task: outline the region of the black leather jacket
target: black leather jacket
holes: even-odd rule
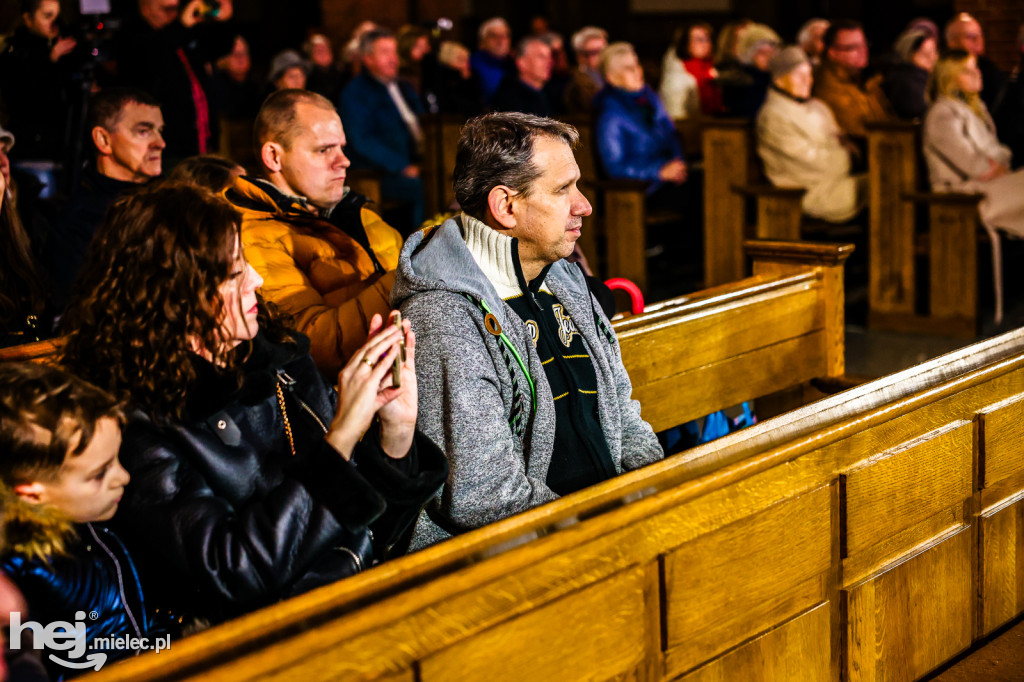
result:
[[[113,523],[136,556],[146,589],[161,606],[216,622],[356,573],[393,554],[403,551],[417,513],[447,476],[447,461],[432,441],[418,433],[407,457],[394,461],[383,452],[373,427],[356,447],[351,463],[342,458],[323,438],[333,413],[337,395],[324,382],[308,353],[308,340],[296,334],[297,344],[272,344],[260,333],[243,368],[243,385],[197,358],[198,384],[192,389],[183,423],[159,424],[140,413],[133,414],[123,432],[121,460],[133,477]],[[275,390],[280,382],[297,453],[292,456]]]
[[[22,614],[22,622],[30,619],[45,625],[58,621],[76,622],[75,612],[85,612],[86,635],[90,653],[97,638],[154,637],[166,634],[177,635],[177,627],[169,613],[153,613],[146,602],[135,567],[124,546],[114,533],[101,525],[85,524],[76,527],[79,536],[71,541],[66,555],[51,557],[49,561],[18,554],[5,555],[2,564],[3,571],[19,586],[29,606],[29,614]],[[55,664],[49,660],[47,654],[52,653],[65,660],[82,663],[85,659],[72,659],[66,651],[44,650],[42,658],[53,680],[57,680],[78,674],[74,670]],[[103,647],[107,663],[141,652],[129,650]]]

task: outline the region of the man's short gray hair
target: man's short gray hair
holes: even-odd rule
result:
[[[588,26],[581,29],[572,35],[571,42],[574,52],[578,53],[583,50],[586,43],[593,39],[603,39],[607,44],[608,38],[608,34],[605,30],[595,26]]]
[[[478,38],[481,42],[486,38],[487,34],[496,28],[501,27],[509,31],[510,31],[510,27],[505,19],[501,17],[494,17],[482,23],[478,30]]]
[[[550,45],[543,37],[530,35],[523,38],[517,43],[516,50],[516,57],[522,57],[530,45],[537,43],[545,46],[546,47],[550,47]]]
[[[543,135],[559,140],[574,148],[579,138],[577,130],[571,125],[547,118],[516,112],[499,112],[476,117],[467,122],[463,129],[458,143],[453,180],[456,199],[465,213],[482,221],[488,212],[488,194],[494,187],[504,185],[523,196],[530,196],[535,181],[545,171],[534,163],[533,158],[535,140]]]
[[[812,18],[805,22],[798,31],[797,38],[797,45],[804,48],[811,40],[811,35],[813,30],[817,27],[823,25],[827,31],[830,22],[823,18]]]
[[[360,36],[358,44],[358,51],[361,56],[366,56],[371,53],[376,42],[383,39],[390,39],[397,40],[395,34],[388,30],[382,28],[378,28],[366,32]]]

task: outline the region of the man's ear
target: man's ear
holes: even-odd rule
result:
[[[272,173],[280,172],[282,168],[283,148],[278,142],[268,141],[263,144],[260,151],[261,161],[268,171]]]
[[[33,482],[21,484],[14,486],[13,491],[17,495],[23,500],[30,503],[36,504],[43,501],[44,487],[42,483],[35,481]]]
[[[112,150],[111,137],[108,131],[101,126],[94,126],[91,132],[92,141],[101,155],[112,155]]]
[[[492,188],[487,195],[487,202],[489,213],[500,228],[513,229],[518,225],[513,210],[513,201],[514,195],[511,189],[503,185],[499,185]]]

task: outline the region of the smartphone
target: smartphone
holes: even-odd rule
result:
[[[396,312],[392,324],[397,327],[400,333],[400,349],[398,354],[396,355],[391,373],[392,377],[392,386],[396,388],[401,387],[401,370],[406,358],[405,343],[404,332],[402,328],[402,317],[400,312]]]

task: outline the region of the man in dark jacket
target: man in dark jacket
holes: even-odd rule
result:
[[[201,3],[194,0],[181,9],[178,0],[138,0],[138,15],[127,17],[116,46],[118,78],[123,85],[143,89],[151,94],[160,102],[167,119],[174,122],[166,138],[168,159],[175,161],[191,156],[215,151],[218,137],[217,114],[209,66],[214,62],[231,51],[237,32],[228,20],[232,17],[232,0],[220,0],[215,11],[203,13]]]
[[[399,61],[396,38],[389,31],[375,30],[362,35],[359,45],[364,71],[349,83],[342,92],[338,108],[348,132],[347,153],[351,160],[353,169],[376,169],[384,172],[381,184],[381,198],[404,204],[408,210],[406,220],[391,223],[406,233],[420,226],[423,220],[424,201],[419,162],[423,139],[418,117],[423,112],[421,103],[412,87],[398,79]]]
[[[495,111],[514,111],[546,117],[556,112],[545,88],[551,79],[552,69],[552,49],[543,39],[536,37],[528,37],[521,41],[518,48],[516,62],[517,74],[506,76],[497,89],[492,102]]]
[[[109,205],[139,185],[159,176],[162,172],[163,138],[164,119],[158,101],[143,91],[124,88],[109,88],[95,95],[90,102],[88,128],[96,159],[84,170],[79,184],[49,237],[49,269],[57,308],[62,309],[67,304],[73,282],[84,262],[85,252]]]

